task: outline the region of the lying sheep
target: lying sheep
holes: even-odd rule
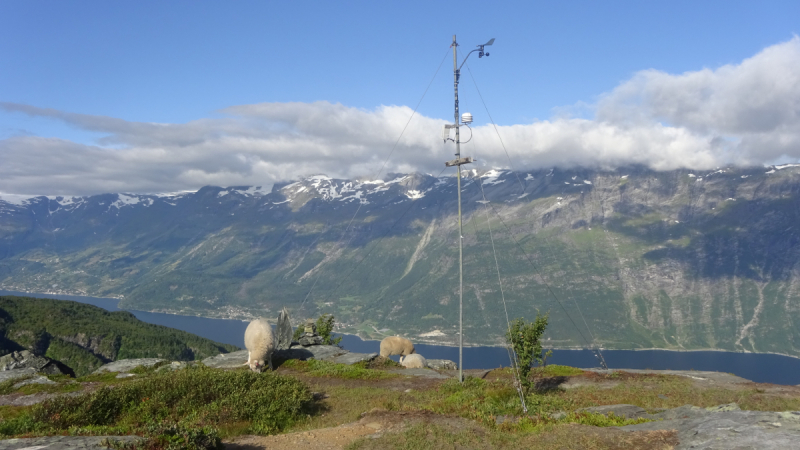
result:
[[[400,360],[400,364],[406,368],[427,368],[427,361],[422,355],[414,353],[407,356],[401,356]]]
[[[266,361],[270,370],[274,370],[271,359],[273,353],[276,345],[272,329],[270,325],[265,318],[260,318],[250,322],[245,332],[244,341],[248,352],[248,362],[244,364],[249,366],[251,370],[258,372],[262,371]]]
[[[391,355],[397,355],[406,356],[415,353],[414,345],[407,339],[397,336],[391,336],[383,339],[380,344],[380,356],[387,357]]]

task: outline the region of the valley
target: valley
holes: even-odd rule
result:
[[[788,166],[659,172],[637,167],[605,171],[556,169],[519,173],[499,170],[465,172],[464,197],[465,343],[475,345],[501,344],[505,319],[492,248],[495,244],[509,318],[534,316],[537,310],[550,313],[547,345],[564,349],[598,344],[606,348],[720,349],[800,355],[797,324],[800,319],[800,216],[800,166]],[[330,311],[344,331],[375,339],[391,333],[407,334],[422,342],[445,344],[457,341],[458,287],[455,178],[419,174],[390,174],[383,180],[338,180],[319,175],[271,188],[207,186],[196,192],[158,195],[109,194],[87,197],[38,197],[14,203],[0,200],[0,289],[119,297],[124,308],[226,318],[273,317],[286,305],[295,317],[314,317]]]

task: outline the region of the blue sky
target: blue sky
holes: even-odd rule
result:
[[[434,170],[453,150],[436,139],[441,124],[452,119],[452,55],[447,52],[453,34],[458,34],[461,54],[494,36],[489,58],[470,57],[469,66],[519,169],[552,166],[609,166],[642,163],[657,169],[797,161],[800,137],[790,131],[798,124],[800,86],[792,70],[798,68],[800,2],[672,1],[558,2],[210,2],[5,1],[0,6],[0,192],[19,194],[80,194],[121,190],[136,192],[195,189],[205,184],[267,184],[323,171],[333,176],[374,176],[441,62],[445,60],[398,150],[400,156],[389,170]],[[461,110],[473,112],[478,140],[474,151],[492,166],[503,166],[504,154],[486,124],[488,118],[466,69],[461,82]],[[657,156],[667,150],[676,152],[666,160]]]

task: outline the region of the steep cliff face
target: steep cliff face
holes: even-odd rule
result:
[[[602,171],[557,169],[525,173],[503,171],[467,172],[462,188],[464,217],[465,340],[473,344],[500,342],[507,319],[550,310],[549,343],[558,346],[584,346],[594,343],[616,348],[657,347],[683,349],[714,348],[799,354],[800,280],[800,166],[659,172],[636,168]],[[170,197],[118,194],[79,198],[36,198],[18,206],[0,202],[0,288],[124,296],[124,307],[235,317],[261,315],[288,305],[295,317],[333,312],[345,330],[375,337],[396,332],[435,342],[455,342],[458,310],[458,265],[455,179],[418,175],[392,175],[383,180],[334,180],[320,175],[267,191],[257,187],[203,188],[199,192]],[[504,308],[497,273],[499,267],[505,301]]]
[[[85,333],[79,332],[71,335],[57,336],[61,340],[78,346],[90,352],[94,355],[108,362],[116,360],[122,341],[122,337],[117,334],[89,336]]]

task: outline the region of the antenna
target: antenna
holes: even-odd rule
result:
[[[468,156],[462,158],[460,152],[460,127],[462,123],[466,125],[472,122],[472,115],[466,112],[459,121],[459,108],[458,87],[460,76],[460,69],[472,53],[478,51],[480,57],[484,56],[484,46],[493,44],[494,38],[468,53],[459,67],[457,63],[457,45],[456,37],[454,34],[452,43],[454,70],[454,92],[455,96],[454,111],[455,124],[445,124],[441,135],[445,142],[450,139],[450,128],[455,129],[456,159],[445,162],[446,167],[456,167],[457,175],[459,246],[459,364],[459,382],[463,382],[463,298],[463,235],[461,201],[461,173],[460,166],[474,162],[473,158]]]

